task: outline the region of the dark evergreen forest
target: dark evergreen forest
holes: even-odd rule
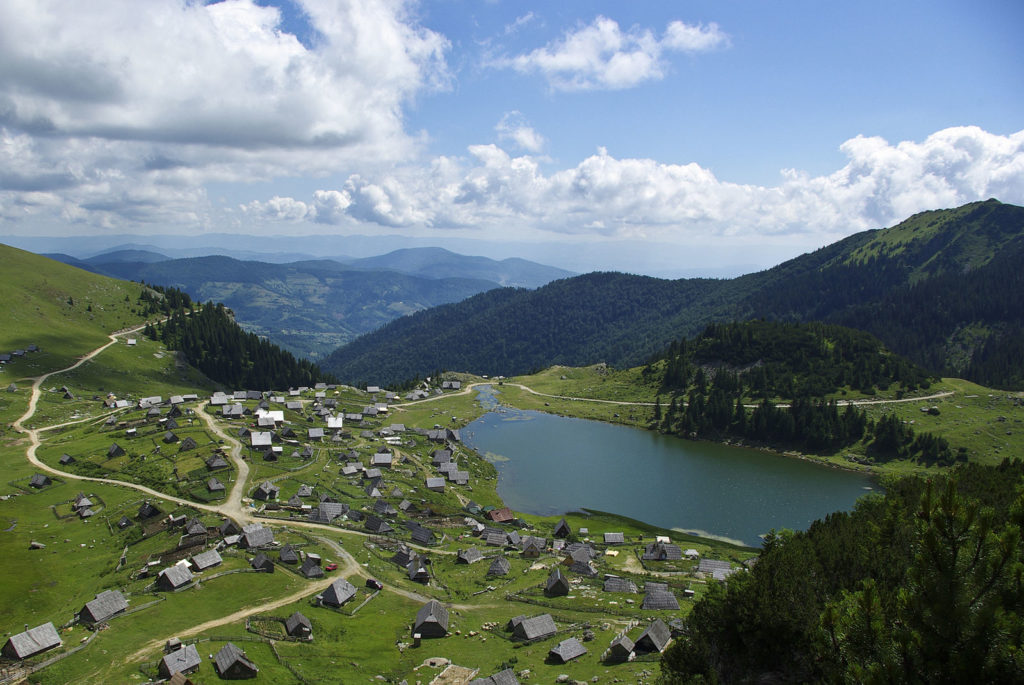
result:
[[[662,670],[667,683],[833,682],[838,683],[1021,683],[1024,666],[1024,548],[1020,532],[1024,521],[1024,463],[1008,460],[997,467],[964,464],[944,476],[896,478],[885,483],[886,494],[863,497],[852,512],[835,513],[815,523],[805,532],[776,531],[766,538],[762,552],[749,572],[732,575],[727,584],[712,583],[686,620],[683,633],[663,655]]]
[[[962,453],[954,454],[946,439],[927,433],[917,433],[890,413],[875,421],[869,420],[864,411],[850,404],[841,408],[835,400],[826,401],[823,397],[850,387],[868,395],[896,384],[902,392],[928,388],[932,379],[923,369],[892,353],[870,334],[834,325],[757,321],[711,325],[693,339],[676,341],[646,365],[641,374],[670,396],[666,407],[658,399],[652,428],[684,437],[720,440],[729,438],[811,453],[831,453],[864,440],[869,460],[877,463],[897,459],[912,459],[925,464],[949,465],[967,457]]]
[[[303,386],[311,386],[318,382],[337,382],[331,375],[323,373],[313,362],[297,359],[290,353],[256,335],[242,330],[224,305],[209,303],[197,309],[187,295],[176,289],[154,289],[152,294],[144,293],[150,313],[159,313],[168,316],[164,322],[145,327],[145,335],[183,353],[191,364],[213,380],[237,389],[280,389]]]

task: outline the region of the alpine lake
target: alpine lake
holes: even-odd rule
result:
[[[658,526],[757,547],[761,536],[773,529],[801,530],[832,512],[852,509],[859,496],[882,491],[871,475],[824,466],[813,462],[758,450],[684,439],[635,428],[499,406],[491,386],[478,386],[478,399],[491,410],[461,430],[462,441],[496,465],[498,472],[498,492],[508,507],[525,513],[548,516],[583,509],[609,512]]]

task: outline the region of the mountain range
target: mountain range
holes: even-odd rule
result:
[[[125,246],[81,260],[65,254],[47,255],[58,260],[103,275],[179,288],[197,300],[222,302],[232,309],[242,326],[297,354],[313,359],[402,315],[467,298],[472,295],[503,286],[533,288],[572,273],[520,259],[497,260],[459,255],[440,248],[409,248],[374,257],[339,261],[328,259],[300,261],[283,264],[260,261],[244,261],[225,256],[213,256],[173,259],[151,250]]]
[[[500,288],[398,319],[346,345],[320,361],[323,368],[347,382],[395,383],[443,369],[491,375],[522,373],[554,364],[577,366],[605,362],[617,367],[637,366],[675,340],[695,334],[708,323],[762,318],[785,321],[825,321],[870,331],[892,349],[933,372],[959,376],[1001,388],[1024,385],[1024,312],[1018,297],[1024,285],[1024,208],[989,200],[951,209],[920,213],[893,227],[862,232],[764,271],[730,279],[660,279],[616,273],[593,273],[555,281],[535,290]]]

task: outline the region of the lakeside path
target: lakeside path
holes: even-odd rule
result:
[[[504,382],[504,385],[515,387],[536,396],[569,401],[600,403],[621,406],[655,406],[656,402],[623,401],[558,395],[540,392],[523,384]],[[944,391],[928,395],[894,399],[856,400],[837,400],[837,406],[863,406],[928,401],[953,396],[956,391]],[[495,386],[494,382],[476,382],[457,392],[440,395],[411,402],[392,405],[398,408],[413,406],[454,396],[468,394],[480,386]],[[781,403],[773,405],[780,408],[786,408],[791,405],[787,403]],[[743,405],[747,408],[755,408],[761,405],[755,403]]]

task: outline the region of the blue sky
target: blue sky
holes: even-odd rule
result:
[[[390,236],[388,244],[438,244],[469,254],[525,257],[577,270],[616,269],[661,275],[761,268],[864,229],[891,225],[915,212],[993,197],[1024,205],[1024,57],[1019,38],[1024,4],[1017,2],[512,2],[340,0],[231,0],[207,4],[177,0],[111,0],[87,6],[62,0],[11,0],[0,5],[0,236],[241,233],[268,237],[318,234]]]

